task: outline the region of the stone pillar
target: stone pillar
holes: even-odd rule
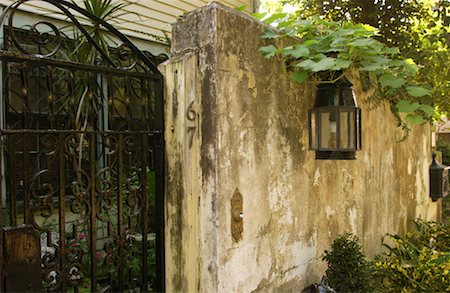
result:
[[[216,89],[216,32],[215,17],[217,4],[213,4],[189,14],[178,21],[173,28],[172,58],[159,67],[165,77],[165,129],[167,156],[166,203],[166,283],[167,292],[217,292],[217,254],[216,157],[215,105]]]

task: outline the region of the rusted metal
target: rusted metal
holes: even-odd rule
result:
[[[4,48],[0,53],[3,71],[2,79],[4,119],[5,123],[1,129],[3,176],[6,180],[2,181],[0,227],[8,231],[25,224],[35,231],[40,248],[34,249],[33,262],[38,263],[39,279],[31,286],[45,292],[115,291],[164,291],[164,221],[163,204],[164,182],[163,95],[162,77],[155,67],[162,59],[141,52],[125,37],[111,26],[65,1],[43,0],[61,10],[88,41],[93,41],[69,11],[73,10],[95,20],[123,45],[105,52],[97,44],[91,44],[98,52],[99,59],[97,64],[82,64],[63,57],[69,55],[73,40],[67,39],[57,26],[45,21],[27,25],[30,30],[14,27],[15,12],[25,0],[8,7],[0,20],[9,12]],[[22,286],[11,278],[11,266],[2,266],[0,270],[2,286]],[[23,255],[12,254],[10,243],[2,233],[0,237],[0,254],[20,260]],[[131,61],[127,63],[120,58],[125,47],[131,51]],[[38,24],[46,26],[49,31],[44,33],[37,31]]]
[[[235,190],[235,192],[231,200],[231,229],[232,237],[234,242],[238,242],[242,240],[243,226],[243,198],[241,194],[238,190]]]
[[[4,241],[3,246],[4,250],[2,263],[5,274],[3,280],[4,287],[2,288],[2,292],[41,292],[42,286],[41,280],[40,255],[41,252],[39,238],[31,225],[22,225],[17,227],[3,228],[3,237]]]

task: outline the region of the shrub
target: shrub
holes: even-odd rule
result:
[[[446,165],[450,165],[450,144],[444,140],[442,139],[438,139],[436,147],[436,150],[441,152],[442,154],[442,163]]]
[[[371,267],[361,250],[362,247],[359,243],[357,237],[351,234],[344,234],[337,237],[333,242],[329,250],[325,250],[322,260],[326,261],[328,265],[326,272],[327,282],[337,292],[370,292],[374,290],[374,285],[371,274]]]
[[[417,232],[409,233],[404,237],[388,234],[383,239],[383,244],[389,251],[380,255],[375,263],[376,273],[374,275],[380,279],[383,292],[450,292],[450,227],[440,223],[417,220],[415,223]]]

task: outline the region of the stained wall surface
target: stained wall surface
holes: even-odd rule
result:
[[[264,29],[263,24],[219,4],[210,4],[183,17],[175,24],[173,32],[172,59],[160,67],[166,78],[166,140],[167,162],[166,203],[166,285],[169,292],[299,292],[311,283],[319,282],[325,270],[325,265],[319,258],[335,237],[346,231],[359,235],[367,255],[372,256],[381,251],[380,238],[386,233],[404,233],[410,229],[415,218],[438,219],[441,203],[433,203],[428,196],[428,170],[431,154],[429,126],[414,127],[408,139],[403,142],[397,142],[402,135],[388,107],[384,104],[372,110],[366,101],[367,92],[362,91],[357,75],[350,77],[362,112],[363,150],[358,152],[356,160],[346,161],[316,160],[314,152],[308,150],[307,111],[314,105],[315,85],[303,85],[292,82],[280,59],[264,59],[257,49],[265,43],[259,36]],[[243,197],[243,232],[241,241],[233,241],[231,227],[232,216],[231,199],[237,190]]]

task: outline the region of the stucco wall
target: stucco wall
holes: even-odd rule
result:
[[[166,214],[166,284],[169,292],[281,292],[299,292],[309,284],[319,281],[326,267],[319,257],[336,236],[344,232],[352,232],[360,237],[369,257],[381,251],[380,239],[386,233],[404,233],[413,226],[411,222],[414,218],[437,219],[441,202],[433,203],[428,196],[428,167],[430,163],[430,126],[415,127],[406,141],[397,143],[402,134],[386,105],[370,110],[356,76],[351,78],[363,116],[363,150],[357,153],[357,159],[352,161],[315,160],[315,153],[308,150],[307,110],[314,105],[315,85],[301,85],[291,82],[280,60],[263,58],[257,50],[263,43],[259,36],[265,26],[249,17],[217,4],[211,4],[180,19],[174,26],[172,52],[174,58],[161,67],[166,77],[166,144],[167,151]],[[238,242],[233,241],[231,233],[231,198],[237,189],[243,195],[243,238]]]

